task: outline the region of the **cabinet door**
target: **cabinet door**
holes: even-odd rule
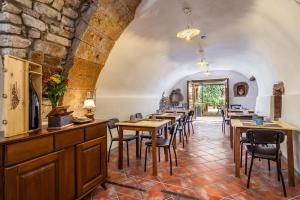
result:
[[[60,178],[62,170],[62,166],[63,156],[62,152],[55,152],[42,157],[22,163],[18,165],[5,169],[5,199],[8,200],[47,200],[57,200],[61,199],[59,190],[60,186]]]
[[[77,183],[77,197],[81,196],[87,192],[106,178],[107,174],[106,157],[107,157],[106,152],[107,152],[106,147],[107,146],[106,141],[106,137],[102,137],[77,145],[76,152],[77,157],[76,161]]]

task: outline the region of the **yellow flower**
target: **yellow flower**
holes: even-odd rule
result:
[[[49,78],[57,84],[60,84],[61,82],[62,81],[54,76],[52,76]]]

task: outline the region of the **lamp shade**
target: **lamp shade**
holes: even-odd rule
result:
[[[83,108],[91,109],[96,107],[95,104],[94,100],[92,99],[87,99],[84,101],[84,105]]]
[[[189,27],[177,33],[177,37],[181,39],[191,40],[194,37],[200,34],[200,30],[196,28],[191,28]]]

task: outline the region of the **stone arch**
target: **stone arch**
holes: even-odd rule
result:
[[[0,3],[0,21],[1,25],[0,29],[0,55],[4,55],[8,54],[28,59],[43,65],[43,73],[45,76],[60,71],[65,71],[69,76],[70,81],[69,90],[65,95],[63,102],[65,104],[72,105],[72,110],[78,108],[82,105],[82,101],[85,96],[87,91],[94,90],[96,82],[110,52],[116,41],[127,26],[134,19],[135,11],[141,0],[2,0]],[[43,107],[45,107],[44,114],[48,113],[47,104],[47,100]]]

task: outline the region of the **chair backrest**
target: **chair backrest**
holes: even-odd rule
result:
[[[246,132],[247,140],[248,138],[252,146],[259,145],[271,144],[276,145],[277,153],[279,152],[280,146],[280,142],[281,144],[284,140],[285,136],[283,132],[282,131],[274,130],[252,129],[250,129]],[[254,149],[256,148],[251,148]]]
[[[188,115],[184,115],[181,120],[182,124],[182,126],[185,126],[187,122],[188,118]]]
[[[109,119],[107,124],[107,128],[108,127],[111,138],[113,137],[112,134],[111,130],[115,129],[116,127],[118,130],[118,126],[115,124],[119,122],[119,119],[115,118],[111,118],[113,119]]]
[[[135,116],[137,119],[143,119],[143,117],[142,113],[136,113]]]
[[[176,123],[172,124],[169,128],[169,132],[171,136],[169,143],[169,147],[170,146],[172,145],[174,140],[176,137],[177,129],[178,125],[179,124]]]
[[[225,120],[225,114],[224,109],[221,109],[221,113],[223,120],[224,122]]]
[[[241,109],[242,107],[242,105],[240,104],[231,104],[230,107],[232,109]]]

